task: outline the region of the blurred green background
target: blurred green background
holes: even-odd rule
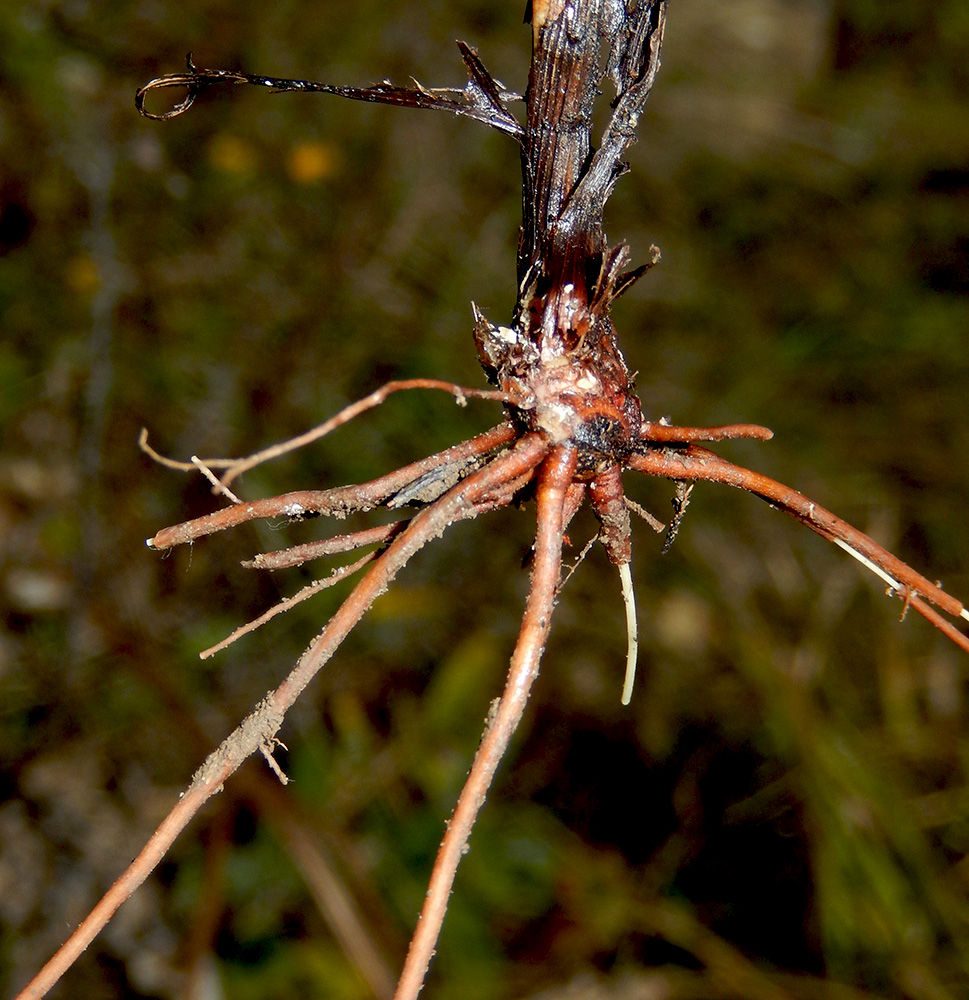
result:
[[[200,477],[163,470],[137,451],[140,426],[171,456],[243,454],[306,429],[391,378],[423,375],[482,385],[471,341],[471,298],[500,323],[513,307],[520,176],[515,144],[470,122],[313,96],[223,89],[168,125],[135,115],[134,89],[194,55],[199,65],[363,85],[385,78],[462,85],[455,38],[468,39],[507,86],[524,87],[529,40],[519,3],[217,0],[9,0],[0,7],[0,799],[0,987],[19,989],[128,863],[206,754],[287,670],[345,592],[329,591],[204,663],[196,653],[310,578],[315,567],[261,577],[237,564],[252,553],[332,531],[326,523],[248,528],[163,557],[144,548],[146,535],[218,504]],[[427,997],[954,998],[969,995],[969,797],[966,792],[966,658],[915,615],[899,625],[897,605],[846,556],[749,496],[700,485],[673,551],[640,524],[633,554],[643,642],[633,706],[619,706],[625,639],[618,581],[601,553],[593,552],[563,591],[541,679],[461,868]],[[962,0],[917,4],[895,0],[677,0],[671,5],[662,72],[606,221],[611,240],[628,239],[638,262],[658,243],[664,259],[616,308],[616,322],[648,415],[692,424],[755,421],[775,428],[773,442],[724,444],[722,454],[797,486],[969,600],[969,6]],[[282,792],[261,761],[248,763],[57,989],[60,998],[370,997],[398,972],[440,837],[503,676],[520,617],[534,513],[525,508],[457,526],[415,560],[304,696],[282,730],[291,785]],[[246,476],[244,497],[368,479],[492,425],[495,405],[403,394],[313,447]],[[671,486],[627,476],[628,493],[665,519]],[[595,529],[586,516],[571,531],[575,552]]]

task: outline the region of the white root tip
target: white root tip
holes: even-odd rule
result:
[[[621,699],[622,705],[628,705],[631,700],[634,685],[638,652],[638,629],[635,598],[629,562],[618,565],[619,573],[626,613],[627,629],[627,656],[624,682]]]
[[[854,558],[865,566],[894,590],[899,591],[903,589],[901,584],[864,555],[858,552],[841,539],[835,538],[832,540],[841,548]]]
[[[840,539],[836,538],[832,540],[840,547],[850,555],[864,565],[874,573],[894,590],[899,592],[903,589],[902,585],[873,562]],[[960,612],[960,617],[969,621],[969,608],[963,608]]]

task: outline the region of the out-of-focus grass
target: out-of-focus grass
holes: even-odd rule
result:
[[[517,5],[203,2],[59,5],[23,0],[0,9],[0,545],[3,802],[0,806],[0,967],[8,992],[35,970],[133,855],[207,751],[286,670],[341,597],[331,590],[209,662],[194,654],[301,583],[313,569],[259,579],[236,564],[255,550],[322,533],[327,525],[263,526],[160,558],[142,545],[157,527],[212,508],[203,482],[150,465],[134,448],[142,424],[159,449],[179,457],[242,453],[305,429],[389,378],[423,374],[481,384],[470,340],[470,298],[498,321],[513,305],[519,159],[511,142],[442,116],[246,90],[214,92],[167,126],[136,118],[133,90],[194,52],[197,63],[365,85],[385,77],[443,85],[463,80],[453,38],[467,38],[508,86],[524,86],[528,38]],[[619,706],[623,622],[616,579],[595,552],[565,588],[542,678],[461,871],[428,995],[519,997],[590,973],[616,985],[662,981],[668,996],[838,996],[836,982],[886,997],[962,997],[967,989],[964,659],[919,620],[905,621],[848,559],[749,497],[701,486],[669,556],[645,527],[637,530],[635,564],[643,640],[639,686],[630,711]],[[664,260],[617,308],[616,320],[648,414],[691,424],[758,420],[778,431],[773,443],[724,445],[724,453],[802,488],[968,599],[969,173],[969,27],[961,0],[933,4],[680,0],[671,9],[662,72],[606,226],[641,259],[655,241]],[[286,727],[290,790],[393,969],[399,967],[435,850],[518,627],[531,525],[527,508],[459,526],[422,554],[305,696]],[[71,973],[60,996],[185,996],[185,966],[214,970],[226,996],[366,996],[267,817],[228,788]],[[420,394],[400,396],[318,446],[248,476],[246,496],[371,477],[488,426],[496,411]],[[629,478],[629,493],[664,516],[670,487]],[[595,528],[581,517],[571,533],[577,548]]]

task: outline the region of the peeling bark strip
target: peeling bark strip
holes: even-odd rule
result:
[[[575,282],[578,295],[590,302],[592,289],[599,284],[605,241],[602,225],[604,207],[619,176],[627,169],[620,159],[628,146],[636,140],[635,129],[657,73],[667,3],[652,0],[630,5],[628,10],[616,0],[550,0],[533,5],[533,54],[527,94],[527,120],[523,154],[524,196],[523,224],[518,263],[519,282],[523,285],[530,272],[544,278],[540,285]],[[593,110],[605,75],[616,91],[612,115],[597,150],[592,143]],[[608,49],[604,66],[601,59],[602,49]]]
[[[140,446],[165,465],[191,470],[225,469],[214,490],[226,498],[228,483],[260,463],[316,440],[405,388],[448,390],[462,406],[472,396],[503,403],[506,420],[483,434],[364,484],[241,501],[204,517],[160,530],[148,546],[164,550],[257,518],[343,517],[379,506],[416,508],[416,513],[381,528],[361,530],[251,559],[246,565],[268,570],[369,546],[379,548],[240,628],[213,652],[340,577],[363,573],[352,591],[291,671],[209,758],[137,858],[19,998],[43,996],[165,854],[179,832],[248,755],[261,751],[269,760],[287,710],[377,598],[417,552],[451,525],[523,499],[536,499],[536,531],[530,588],[504,692],[489,715],[482,743],[445,834],[395,998],[413,1000],[420,991],[438,939],[455,873],[489,786],[526,706],[544,652],[560,581],[565,530],[586,498],[602,526],[598,537],[619,573],[629,632],[622,703],[631,699],[637,639],[631,572],[631,526],[621,476],[629,470],[677,482],[667,546],[679,529],[693,482],[728,484],[752,493],[851,553],[956,644],[969,651],[969,639],[929,604],[955,617],[969,619],[964,606],[855,528],[788,486],[726,461],[696,444],[738,437],[768,440],[770,430],[744,423],[713,428],[679,427],[643,418],[610,316],[610,305],[660,258],[654,247],[646,264],[627,270],[630,251],[624,243],[608,246],[602,218],[659,67],[668,0],[533,0],[530,10],[533,48],[523,127],[507,107],[521,98],[490,75],[470,45],[458,43],[469,81],[461,88],[346,87],[196,67],[189,56],[187,71],[155,79],[137,92],[136,105],[145,116],[165,121],[187,110],[201,93],[219,84],[251,84],[275,91],[319,92],[356,100],[449,112],[482,122],[520,143],[523,175],[523,218],[517,261],[518,301],[509,327],[495,325],[473,306],[475,343],[484,372],[497,389],[476,391],[429,378],[390,383],[304,435],[241,459],[171,462],[151,451],[143,432]],[[593,109],[602,87],[614,89],[608,123],[595,149],[592,134]],[[148,112],[145,101],[154,90],[184,88],[185,97],[166,113]]]
[[[520,125],[504,106],[506,101],[519,100],[521,96],[507,90],[490,76],[481,64],[474,50],[464,42],[457,42],[469,75],[469,82],[464,89],[441,88],[429,90],[418,85],[417,89],[396,87],[386,81],[369,88],[337,86],[311,81],[279,78],[250,74],[239,71],[199,69],[195,66],[192,53],[187,55],[187,70],[183,73],[169,74],[151,81],[137,92],[134,103],[138,112],[149,119],[160,121],[169,120],[187,111],[201,94],[220,83],[249,84],[264,87],[275,93],[293,92],[324,93],[359,101],[417,108],[441,110],[480,121],[520,140],[523,133]],[[147,95],[156,89],[186,89],[186,96],[166,113],[151,113],[146,106]]]

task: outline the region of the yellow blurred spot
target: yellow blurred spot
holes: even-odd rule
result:
[[[390,589],[375,602],[370,614],[370,618],[385,621],[390,621],[406,619],[428,619],[440,614],[446,597],[439,588],[431,586],[415,586],[409,587],[395,586]]]
[[[220,133],[213,137],[208,146],[207,153],[210,164],[216,168],[225,172],[238,174],[250,172],[256,167],[256,153],[252,145],[239,137],[226,133]]]
[[[64,280],[67,287],[76,294],[84,295],[93,293],[97,288],[100,282],[100,277],[96,263],[89,254],[80,254],[68,260],[65,267]]]
[[[324,179],[335,173],[337,166],[337,157],[333,145],[315,141],[300,143],[291,149],[287,162],[287,169],[291,178],[298,183],[305,184],[314,183]]]

